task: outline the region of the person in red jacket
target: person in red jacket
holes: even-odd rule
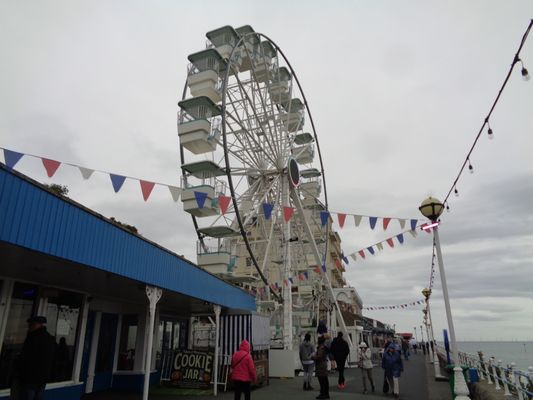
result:
[[[240,345],[239,350],[234,353],[232,357],[231,366],[232,373],[231,378],[233,382],[235,390],[234,400],[240,400],[241,393],[244,393],[245,400],[250,400],[250,384],[256,380],[256,370],[250,352],[250,345],[247,340],[243,340]]]

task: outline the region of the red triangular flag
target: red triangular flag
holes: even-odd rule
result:
[[[155,184],[156,183],[147,181],[139,180],[143,196],[145,202],[146,201],[147,201],[154,187]]]
[[[335,264],[338,269],[341,269],[342,267],[341,261],[339,259],[335,259]]]
[[[284,206],[283,209],[284,214],[284,218],[285,222],[288,222],[291,218],[293,214],[294,210],[292,207],[290,207]]]
[[[386,230],[390,222],[391,218],[387,217],[388,218],[383,218],[383,229]]]
[[[223,215],[225,214],[229,206],[231,199],[231,197],[229,196],[219,195],[218,199],[220,208]]]
[[[320,267],[316,266],[313,270],[317,273],[320,274],[321,272],[321,271]]]
[[[394,247],[394,243],[392,238],[388,238],[386,241],[387,241],[388,245],[392,248]]]
[[[360,256],[361,256],[364,260],[365,256],[364,250],[361,250],[358,252]]]
[[[61,163],[59,161],[43,158],[42,157],[42,162],[46,170],[48,177],[52,177],[55,173]]]
[[[345,222],[346,216],[346,214],[338,213],[338,222],[341,229],[343,228]]]

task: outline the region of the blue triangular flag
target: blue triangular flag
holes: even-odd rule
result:
[[[369,251],[373,256],[375,252],[372,246],[371,246],[366,249]]]
[[[294,278],[290,277],[288,278],[291,284],[295,283],[293,281],[293,279]]]
[[[194,191],[195,198],[197,202],[199,208],[203,208],[204,207],[207,196],[207,193],[203,192]]]
[[[24,154],[5,149],[4,150],[4,156],[5,162],[7,167],[11,169],[14,168],[15,164],[21,159]]]
[[[369,220],[371,229],[374,229],[375,226],[377,221],[377,217],[369,217]]]
[[[396,236],[400,244],[403,244],[404,240],[404,237],[402,233],[400,234],[399,234]]]
[[[326,265],[322,265],[322,268],[323,272],[326,272]]]
[[[115,193],[117,193],[121,188],[126,178],[125,176],[117,175],[109,173]]]
[[[348,258],[344,255],[343,254],[342,259],[346,264],[349,264],[349,262]]]
[[[321,211],[320,213],[321,225],[324,226],[325,226],[328,220],[330,213],[327,211]]]
[[[265,219],[268,220],[272,217],[271,216],[274,205],[269,203],[264,203],[262,204],[263,210],[263,212],[265,216]]]
[[[416,219],[412,219],[410,220],[411,230],[413,230],[413,232],[416,228],[418,220]]]
[[[309,276],[309,272],[308,271],[304,271],[304,275],[307,280]]]

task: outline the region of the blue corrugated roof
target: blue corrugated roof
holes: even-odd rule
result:
[[[244,291],[225,282],[201,269],[192,263],[150,241],[128,232],[96,213],[70,200],[64,199],[51,193],[35,182],[16,172],[11,171],[0,162],[0,240],[37,251],[116,274],[165,289],[177,292],[227,307],[249,310],[255,310],[255,299]]]

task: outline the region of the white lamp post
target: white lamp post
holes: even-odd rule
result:
[[[432,354],[432,359],[434,366],[435,376],[435,380],[439,381],[447,379],[443,377],[440,372],[439,358],[438,357],[436,343],[434,338],[434,334],[430,309],[429,300],[432,292],[429,288],[425,288],[421,291],[426,300],[426,312],[427,312],[426,316],[429,318],[428,323],[429,327],[428,332],[431,336],[430,341],[430,345],[429,350]]]
[[[448,292],[439,237],[438,228],[439,223],[438,220],[444,209],[444,205],[438,200],[432,197],[427,197],[422,203],[418,210],[433,223],[429,226],[433,229],[438,262],[445,305],[447,319],[451,342],[453,359],[455,364],[454,373],[455,378],[454,385],[455,400],[467,400],[469,392],[459,361],[458,351],[450,305]]]

